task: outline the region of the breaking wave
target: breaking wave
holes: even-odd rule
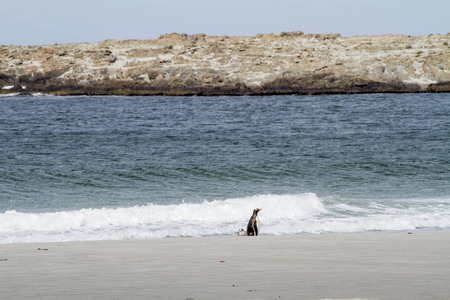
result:
[[[0,243],[62,242],[71,241],[141,239],[175,237],[235,235],[239,228],[245,228],[254,207],[262,208],[259,214],[261,222],[261,235],[276,235],[312,233],[380,231],[450,228],[450,199],[414,199],[379,202],[361,201],[350,201],[333,198],[321,199],[314,193],[291,195],[257,195],[248,197],[197,203],[184,203],[173,205],[150,205],[118,208],[88,209],[47,213],[25,213],[14,211],[6,211],[0,215]]]

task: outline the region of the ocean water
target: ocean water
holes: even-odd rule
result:
[[[260,207],[261,234],[268,235],[344,232],[422,230],[450,230],[450,93],[438,94],[382,94],[360,95],[233,97],[61,97],[41,95],[0,97],[0,243],[125,239],[235,235],[240,227],[245,228],[253,208]]]

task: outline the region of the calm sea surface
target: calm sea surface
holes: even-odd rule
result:
[[[237,97],[81,97],[17,96],[0,98],[0,243],[17,242],[144,238],[179,236],[231,235],[240,227],[245,227],[253,207],[261,207],[262,234],[278,234],[383,230],[450,229],[450,93],[437,94],[384,94],[362,95]]]

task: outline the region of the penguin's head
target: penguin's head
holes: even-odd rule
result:
[[[256,208],[255,208],[253,212],[256,216],[257,214],[261,209],[257,208]]]

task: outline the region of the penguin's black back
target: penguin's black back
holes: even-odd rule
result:
[[[255,218],[252,216],[248,223],[247,230],[247,235],[252,236],[257,236],[258,234],[258,230],[256,224],[256,218]]]

